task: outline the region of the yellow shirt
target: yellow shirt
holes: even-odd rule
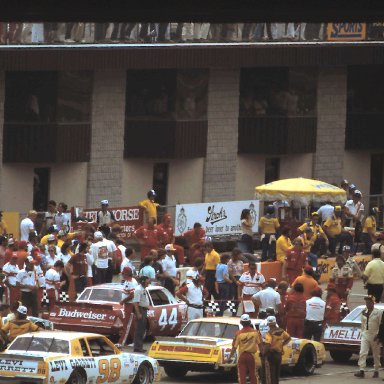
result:
[[[3,219],[1,222],[0,220],[0,235],[3,235],[8,233],[8,228],[6,223]]]
[[[238,357],[244,352],[255,353],[258,351],[258,346],[261,342],[260,337],[258,332],[251,327],[244,327],[243,329],[237,332],[235,338],[233,342],[233,347],[238,349]]]
[[[35,324],[33,323],[29,320],[11,320],[13,321],[9,321],[0,329],[7,334],[10,341],[13,341],[17,336],[30,332],[34,332],[39,330],[39,327]]]
[[[260,218],[259,223],[260,231],[264,234],[275,234],[277,229],[281,226],[280,225],[279,222],[277,218],[267,217],[266,218],[265,216]]]
[[[282,353],[283,351],[283,346],[284,342],[290,338],[290,335],[282,329],[280,328],[276,328],[276,329],[268,331],[265,335],[264,342],[271,345],[271,350],[273,350]]]
[[[299,227],[298,228],[301,232],[305,232],[305,228],[306,230],[309,226],[311,228],[313,233],[316,235],[320,234],[324,234],[324,232],[320,225],[318,224],[314,224],[313,221],[308,222],[310,223],[305,223],[303,224]]]
[[[206,253],[205,258],[205,269],[208,270],[216,270],[216,266],[220,263],[220,255],[214,250],[213,249],[210,253]]]
[[[371,229],[374,234],[376,231],[376,220],[374,217],[370,216],[368,216],[365,220],[363,226],[362,232],[364,233],[368,233],[368,230]]]
[[[368,278],[367,283],[372,284],[384,284],[384,263],[381,259],[380,257],[372,260],[368,263],[363,274],[365,276]]]
[[[282,235],[277,239],[276,244],[276,257],[277,261],[284,262],[288,250],[292,249],[292,244],[290,238]]]
[[[341,219],[342,218],[336,218],[334,215],[332,218],[328,218],[325,222],[323,226],[328,228],[327,229],[328,233],[332,236],[334,236],[338,235],[342,232]]]
[[[146,209],[148,214],[148,218],[155,218],[157,221],[157,207],[160,205],[148,199],[145,200],[139,202],[139,206],[140,206]]]
[[[40,241],[41,244],[46,245],[48,244],[48,240],[49,234],[48,234],[44,236],[43,236]]]

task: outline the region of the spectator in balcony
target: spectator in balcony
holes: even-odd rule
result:
[[[154,223],[158,222],[157,221],[157,208],[159,204],[155,202],[157,195],[156,193],[153,189],[147,192],[147,199],[140,201],[138,205],[143,208],[145,209],[146,215],[146,222],[147,220],[148,224],[150,219],[154,219]]]

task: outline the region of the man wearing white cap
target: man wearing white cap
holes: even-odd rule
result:
[[[109,205],[109,201],[107,200],[101,200],[100,205],[101,203],[101,212],[100,210],[97,214],[96,222],[97,220],[98,227],[103,233],[106,238],[110,232],[110,228],[116,220],[114,215],[112,211],[108,209]]]
[[[94,237],[95,243],[91,244],[90,252],[93,256],[95,269],[94,272],[94,276],[95,284],[102,284],[106,283],[108,267],[108,259],[109,253],[107,244],[104,240],[103,234],[101,231],[97,231],[94,233]]]
[[[353,194],[352,199],[348,200],[345,205],[345,227],[355,227],[357,223],[359,223],[361,232],[361,223],[363,219],[364,215],[364,206],[361,201],[362,197],[362,193],[358,190],[355,190]]]
[[[166,256],[161,261],[163,269],[163,272],[168,275],[170,280],[172,283],[170,287],[168,288],[174,296],[175,292],[175,286],[179,284],[176,278],[177,272],[176,263],[176,259],[173,254],[174,248],[172,244],[167,244],[164,249],[166,252]]]
[[[199,278],[198,273],[196,276],[196,271],[190,270],[186,272],[186,277],[188,281],[186,285],[185,285],[176,292],[176,296],[182,300],[185,301],[188,306],[188,321],[195,319],[203,318],[203,309],[204,311],[203,303],[204,297],[206,297],[208,293],[203,287]]]
[[[283,351],[283,347],[290,342],[291,338],[289,334],[285,331],[277,326],[276,320],[276,316],[267,316],[267,323],[269,327],[269,331],[265,334],[264,339],[263,358],[264,356],[265,362],[264,366],[266,382],[270,382],[272,384],[278,384],[280,375],[280,369]]]
[[[256,371],[255,356],[260,349],[261,351],[261,337],[258,331],[252,327],[250,316],[247,314],[243,314],[240,319],[240,323],[243,328],[235,334],[232,345],[232,348],[229,356],[226,360],[227,363],[230,363],[236,351],[237,351],[238,358],[237,362],[238,372],[239,384],[246,384],[247,382],[246,378],[249,376],[249,383],[254,384],[258,383]]]

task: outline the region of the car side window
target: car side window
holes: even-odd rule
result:
[[[171,304],[170,303],[170,301],[166,293],[159,289],[160,290],[150,290],[149,292],[154,306],[158,306]]]
[[[91,354],[94,357],[111,355],[115,354],[113,347],[112,347],[102,338],[90,338],[92,339],[88,339],[88,344],[90,348]]]
[[[79,297],[77,300],[88,300],[90,295],[92,291],[91,289],[86,289]]]
[[[83,356],[90,356],[88,348],[86,343],[84,339],[80,339],[79,341],[81,348]]]

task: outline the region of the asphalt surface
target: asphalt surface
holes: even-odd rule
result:
[[[356,383],[362,380],[354,377],[354,373],[358,370],[357,365],[358,356],[354,355],[348,363],[341,364],[333,362],[328,353],[327,358],[325,363],[322,367],[315,370],[315,374],[307,377],[297,376],[289,372],[282,372],[281,381],[284,382],[289,381],[293,382],[295,381],[304,384],[323,384],[327,383],[338,384],[347,384]],[[184,383],[188,384],[215,383],[225,383],[229,384],[236,383],[233,379],[223,374],[207,373],[196,373],[198,372],[189,373],[182,379],[172,379],[165,375],[164,370],[163,373],[161,383]],[[351,310],[359,305],[364,304],[364,296],[366,292],[361,281],[355,281],[349,299],[348,305]],[[373,370],[372,365],[368,364],[365,381],[367,383],[375,383],[382,382],[381,379],[372,379]],[[151,344],[147,342],[144,348],[148,350]],[[384,370],[379,374],[384,379]],[[322,288],[325,289],[326,285],[322,283]]]

